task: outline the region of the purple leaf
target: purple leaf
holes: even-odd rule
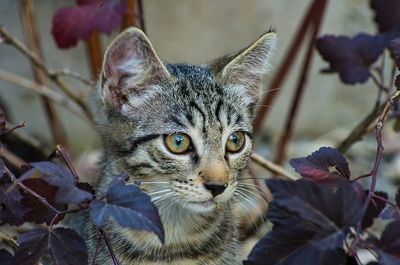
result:
[[[96,31],[109,34],[120,26],[126,6],[126,0],[80,0],[77,7],[66,7],[60,9],[54,14],[52,22],[52,34],[59,48],[68,48],[76,45],[79,40],[87,40],[90,36],[92,32]]]
[[[13,262],[14,265],[37,265],[40,259],[46,252],[48,248],[48,231],[43,229],[34,229],[22,234],[18,240],[19,248],[14,257]]]
[[[364,215],[362,222],[362,226],[363,228],[367,228],[371,226],[373,224],[373,220],[378,217],[386,205],[386,202],[382,200],[376,198],[372,198]],[[376,192],[375,191],[375,195],[388,199],[388,194],[384,192],[378,192],[380,191]],[[368,194],[368,190],[366,190],[364,194]]]
[[[270,206],[268,216],[274,228],[254,247],[245,265],[281,265],[298,264],[300,260],[301,264],[330,265],[337,265],[346,264],[346,256],[342,246],[350,227],[354,226],[362,219],[362,203],[350,183],[345,179],[337,177],[334,183],[325,183],[315,182],[304,179],[296,181],[274,180],[267,180],[267,184],[272,193],[274,199]]]
[[[399,29],[400,25],[400,1],[396,0],[371,0],[371,8],[375,11],[375,15],[374,19],[378,26],[380,32],[388,32]]]
[[[88,254],[86,245],[83,239],[73,230],[68,228],[64,228],[60,227],[53,230],[50,234],[50,252],[52,256],[55,260],[57,265],[71,265],[69,264],[78,265],[88,265]]]
[[[386,227],[379,242],[377,243],[377,247],[376,251],[379,257],[379,264],[384,265],[400,265],[400,221],[395,221],[386,226]]]
[[[9,191],[6,190],[12,185],[7,185],[0,188],[0,223],[8,223],[12,225],[21,225],[24,221],[23,217],[27,210],[21,203],[22,197],[17,187]]]
[[[395,208],[390,205],[388,205],[388,207],[382,211],[380,215],[378,216],[382,219],[385,220],[389,219],[393,219],[400,220],[400,212]]]
[[[32,163],[32,168],[26,172],[21,176],[21,180],[32,178],[39,178],[43,180],[50,185],[58,188],[57,192],[55,196],[55,202],[62,204],[67,204],[71,203],[78,204],[84,201],[92,200],[93,194],[86,191],[77,187],[77,181],[75,177],[68,171],[64,168],[52,162],[45,161],[43,162]]]
[[[24,217],[25,221],[35,222],[35,223],[39,224],[43,223],[50,224],[51,221],[56,214],[54,211],[47,207],[39,200],[30,194],[25,193],[21,202],[28,210]],[[55,202],[55,198],[58,188],[51,186],[41,179],[28,179],[21,182],[26,186],[41,196],[46,199],[47,202],[59,211],[64,211],[69,207],[65,204],[59,204]],[[65,217],[61,214],[57,219],[55,223],[57,223]]]
[[[327,147],[321,147],[319,150],[306,157],[302,158],[292,159],[289,162],[292,167],[301,175],[306,178],[321,181],[327,180],[333,177],[341,176],[347,179],[351,178],[350,177],[350,172],[347,161],[343,155],[337,150],[333,148]]]
[[[344,36],[334,36],[328,35],[318,38],[316,43],[316,47],[324,60],[329,62],[329,68],[323,71],[329,73],[336,72],[338,73],[343,83],[350,84],[363,83],[367,81],[371,74],[369,68],[378,58],[385,48],[385,38],[382,36],[373,36],[363,33],[361,33],[352,38]]]
[[[92,219],[98,227],[102,227],[109,218],[111,217],[119,224],[124,227],[127,227],[138,230],[143,230],[154,233],[155,233],[163,243],[164,239],[164,232],[157,208],[152,203],[149,196],[141,191],[140,188],[134,185],[126,185],[123,180],[117,179],[111,183],[108,189],[105,202],[101,200],[94,200],[90,205]]]
[[[395,200],[397,206],[400,207],[400,185],[397,189]]]
[[[34,229],[24,234],[19,238],[18,242],[20,246],[13,260],[13,264],[18,265],[36,265],[41,258],[49,251],[51,255],[55,260],[55,264],[62,265],[86,265],[88,259],[87,248],[85,243],[81,237],[73,230],[68,228],[56,228],[48,230],[40,229]]]

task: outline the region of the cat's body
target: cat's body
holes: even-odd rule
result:
[[[244,192],[245,186],[240,179],[246,170],[252,146],[252,125],[254,110],[258,97],[258,86],[262,75],[267,71],[270,52],[275,43],[275,33],[268,33],[259,38],[252,46],[235,56],[225,58],[211,65],[197,66],[178,64],[165,66],[158,58],[145,35],[136,28],[123,33],[107,50],[98,89],[93,105],[104,147],[101,175],[98,185],[99,194],[104,193],[109,183],[116,175],[126,172],[129,176],[129,182],[140,181],[142,190],[149,194],[159,211],[165,232],[165,242],[163,246],[155,234],[130,230],[110,221],[104,229],[121,264],[158,265],[164,264],[203,265],[241,264],[236,220],[232,207],[239,197],[247,196]],[[97,235],[94,225],[88,220],[85,227],[90,253],[96,249]],[[102,242],[95,264],[108,265],[113,264],[106,247]]]

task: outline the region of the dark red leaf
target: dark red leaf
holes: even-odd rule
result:
[[[59,48],[68,48],[76,45],[78,40],[87,40],[92,32],[96,31],[109,34],[120,26],[126,6],[126,0],[82,0],[78,2],[79,6],[75,7],[67,7],[59,9],[53,16],[52,25],[52,34]]]
[[[24,214],[26,213],[27,209],[22,205],[21,201],[23,197],[21,195],[17,188],[11,189],[13,190],[8,191],[11,185],[7,185],[0,188],[0,223],[7,223],[13,225],[21,225],[24,221]]]
[[[41,258],[49,251],[51,255],[55,260],[55,264],[62,265],[87,265],[88,257],[86,244],[83,240],[74,230],[67,228],[57,228],[52,230],[34,229],[24,234],[19,238],[18,242],[20,246],[14,258],[13,263],[15,265],[36,265]]]
[[[396,196],[395,198],[396,204],[399,208],[400,206],[400,185],[397,189]]]
[[[53,229],[50,235],[50,252],[52,256],[55,260],[57,265],[88,265],[88,256],[87,249],[86,245],[84,241],[74,230],[67,228],[60,228]]]
[[[376,198],[372,198],[364,215],[362,222],[362,228],[366,228],[370,227],[373,223],[374,219],[377,218],[385,207],[386,206],[386,202],[382,200]],[[378,192],[380,191],[376,192],[375,191],[375,195],[382,197],[385,199],[388,199],[388,194],[384,192]],[[368,190],[364,192],[367,194]]]
[[[389,32],[398,29],[400,26],[400,1],[396,0],[371,0],[371,7],[375,12],[375,17],[374,19],[378,26],[380,32]]]
[[[386,226],[386,227],[379,242],[378,242],[376,251],[379,257],[379,265],[400,265],[400,221],[395,221]]]
[[[267,180],[267,184],[273,195],[274,200],[270,205],[268,216],[273,225],[273,229],[254,247],[245,265],[287,265],[296,264],[337,265],[346,264],[346,255],[343,249],[343,244],[348,232],[349,228],[354,226],[362,219],[362,203],[351,185],[346,179],[337,177],[334,184],[315,182],[303,179],[297,181],[273,180]]]
[[[58,188],[55,197],[55,202],[62,204],[67,204],[71,203],[78,204],[84,201],[92,200],[93,194],[86,191],[77,187],[77,183],[76,179],[69,171],[62,167],[54,163],[48,161],[31,163],[32,168],[26,172],[21,176],[21,180],[32,178],[38,178],[43,180],[52,186]]]
[[[352,38],[345,36],[332,36],[328,35],[318,38],[316,43],[316,47],[324,60],[329,62],[329,68],[323,71],[330,73],[335,72],[338,73],[343,83],[350,84],[363,83],[367,81],[370,76],[369,66],[376,61],[385,48],[386,40],[383,36],[373,36],[363,33],[361,33]]]
[[[18,238],[19,248],[14,257],[13,262],[14,265],[36,265],[39,261],[42,256],[46,253],[49,244],[48,231],[43,229],[33,229],[22,235]]]
[[[333,177],[341,176],[349,180],[350,176],[350,172],[347,161],[343,155],[337,150],[333,148],[327,147],[321,147],[319,150],[306,157],[302,158],[292,159],[289,162],[290,164],[295,170],[297,172],[304,177],[319,181],[327,180]]]
[[[29,221],[34,222],[39,224],[42,223],[50,224],[51,221],[56,214],[54,211],[47,207],[39,200],[30,194],[25,193],[21,202],[28,210],[24,217],[25,221]],[[21,182],[26,186],[41,196],[46,199],[47,202],[55,208],[60,211],[64,211],[68,208],[66,204],[59,204],[55,202],[55,198],[58,188],[51,186],[41,179],[28,179]],[[63,219],[64,215],[60,215],[57,220],[56,223]]]
[[[124,227],[127,227],[138,230],[143,230],[154,233],[155,233],[163,243],[164,239],[164,233],[161,221],[157,209],[151,201],[149,196],[141,191],[140,188],[135,185],[126,185],[123,180],[117,179],[111,183],[108,189],[105,202],[101,200],[94,200],[90,205],[92,219],[98,227],[102,227],[109,218],[111,217],[119,224]]]

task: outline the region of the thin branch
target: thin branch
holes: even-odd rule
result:
[[[391,96],[389,100],[385,105],[384,109],[379,117],[375,127],[376,133],[376,155],[374,164],[373,168],[371,172],[371,181],[369,191],[363,207],[363,213],[365,213],[375,190],[378,176],[378,172],[382,158],[384,148],[382,142],[382,132],[384,121],[385,121],[390,110],[393,105],[394,101],[400,97],[400,91],[398,91],[393,95]],[[362,229],[361,228],[361,221],[358,226],[358,230]]]
[[[284,162],[288,143],[292,135],[295,122],[302,98],[304,94],[314,52],[315,41],[319,31],[322,21],[325,9],[326,4],[326,0],[321,0],[318,7],[320,12],[315,15],[312,20],[312,24],[310,25],[310,29],[312,32],[309,41],[305,57],[301,69],[302,69],[296,87],[291,104],[289,112],[286,118],[285,124],[277,145],[276,157],[274,162],[280,165]]]
[[[320,0],[314,0],[309,6],[307,12],[303,17],[300,25],[297,30],[296,34],[287,52],[285,53],[286,55],[279,67],[276,74],[273,79],[267,91],[272,91],[263,99],[261,101],[260,105],[273,107],[272,106],[281,90],[276,90],[276,88],[281,87],[289,72],[294,64],[294,61],[300,52],[301,46],[305,38],[306,33],[312,22],[313,18],[321,12],[320,7]],[[263,123],[267,117],[269,113],[270,108],[264,108],[257,113],[254,123],[254,132],[257,133],[261,128]]]
[[[34,12],[34,6],[32,0],[20,0],[20,7],[21,15],[20,15],[22,27],[26,41],[28,46],[37,56],[39,60],[43,61],[43,54],[38,35],[39,34],[37,26],[36,19]],[[41,96],[41,101],[43,106],[45,110],[45,117],[46,117],[55,143],[60,143],[68,146],[68,141],[66,133],[58,112],[54,105],[47,97]],[[38,84],[49,87],[49,77],[46,73],[46,71],[36,65],[31,61],[32,67],[33,72],[35,80]]]
[[[375,194],[374,192],[372,195],[372,197],[380,200],[386,203],[394,208],[398,213],[400,216],[400,208],[394,203],[385,198]]]
[[[93,87],[94,86],[96,82],[93,80],[82,76],[78,73],[70,70],[71,69],[67,69],[51,70],[49,69],[51,75],[56,77],[59,76],[66,76],[71,77],[82,82],[83,83],[91,87]]]
[[[282,167],[273,163],[274,162],[269,161],[265,159],[259,155],[255,153],[252,153],[250,158],[257,164],[264,168],[265,169],[273,173],[274,174],[281,176],[286,179],[293,180],[295,180],[299,178],[295,176],[288,172]]]
[[[48,208],[52,210],[55,214],[59,214],[63,212],[61,212],[49,203],[47,202],[46,198],[43,197],[34,191],[29,188],[19,181],[11,171],[5,166],[4,169],[7,175],[11,178],[12,182],[13,182],[25,191],[37,199],[44,205]]]
[[[102,235],[99,233],[98,232],[98,237],[96,242],[95,249],[93,255],[92,263],[90,264],[95,265],[96,265],[96,260],[98,253],[100,245],[101,239],[102,239]]]
[[[33,147],[39,151],[43,152],[50,151],[49,147],[44,144],[43,142],[31,135],[25,132],[27,131],[24,130],[13,130],[12,133],[13,137],[14,136],[20,141],[29,145]],[[7,125],[8,125],[15,128],[15,127],[19,125],[14,125],[9,121],[7,121]]]
[[[115,265],[119,265],[119,263],[117,259],[110,243],[105,231],[101,229],[99,229],[99,231],[103,238],[105,242],[111,257],[114,264]]]
[[[385,106],[385,104],[383,104],[379,106],[375,106],[373,110],[358,124],[356,126],[344,140],[340,143],[338,147],[337,147],[340,152],[344,153],[356,142],[362,139],[363,136],[370,132],[373,127],[371,126],[376,120],[379,115],[383,110]]]
[[[72,175],[74,176],[77,181],[79,181],[79,177],[75,169],[72,164],[72,161],[69,156],[65,149],[62,145],[56,145],[56,146],[55,150],[51,153],[47,159],[47,160],[51,160],[57,157],[61,157],[61,158],[67,166]]]
[[[82,109],[77,103],[66,97],[54,91],[47,87],[38,84],[30,80],[20,76],[7,72],[0,70],[0,80],[4,80],[8,82],[12,83],[20,87],[22,87],[36,93],[44,96],[48,98],[54,102],[64,107],[70,111],[83,119],[87,120],[87,118],[84,114]]]
[[[12,166],[16,168],[20,168],[22,165],[26,165],[27,163],[27,162],[7,149],[7,148],[2,145],[0,149],[0,156],[4,157]]]
[[[91,114],[83,99],[65,84],[60,77],[59,71],[52,70],[47,68],[40,58],[31,50],[25,46],[26,45],[10,34],[4,27],[0,26],[0,35],[4,38],[5,42],[13,46],[22,53],[26,56],[38,67],[42,69],[57,86],[77,104],[81,107],[85,115],[91,120]]]

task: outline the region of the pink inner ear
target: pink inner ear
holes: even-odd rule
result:
[[[136,49],[140,48],[135,45],[140,43],[131,40],[121,39],[111,49],[107,54],[105,65],[105,74],[110,83],[116,86],[120,83],[120,79],[125,75],[130,72],[135,72],[135,69],[130,69],[134,71],[130,71],[129,67],[131,67],[134,65],[133,61],[137,61],[137,65],[139,65],[141,60],[145,60],[139,56],[139,54]],[[131,61],[131,63],[128,62]]]

